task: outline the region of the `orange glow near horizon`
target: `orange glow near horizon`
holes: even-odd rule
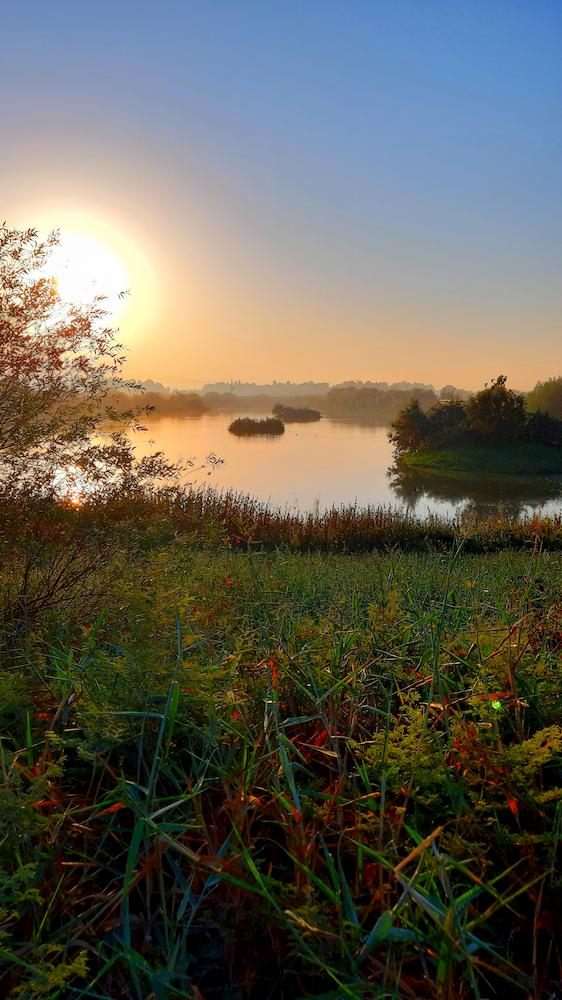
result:
[[[519,308],[517,316],[484,309],[481,304],[453,308],[449,302],[424,301],[414,308],[391,288],[386,295],[357,296],[323,285],[321,297],[314,283],[296,282],[280,270],[273,282],[262,262],[251,254],[237,258],[230,238],[218,225],[207,225],[194,209],[188,228],[172,233],[160,219],[152,220],[99,198],[97,211],[87,211],[85,194],[70,207],[61,194],[47,206],[28,202],[15,221],[20,227],[35,226],[43,236],[57,228],[61,240],[45,271],[54,277],[63,300],[88,302],[96,294],[107,296],[108,324],[115,325],[126,356],[125,376],[140,380],[153,379],[175,388],[201,388],[202,383],[234,379],[267,383],[273,380],[340,382],[350,379],[395,382],[406,380],[479,389],[485,380],[505,371],[513,388],[527,390],[559,369],[552,359],[559,354],[552,333],[555,317],[550,306]],[[543,342],[552,341],[553,351],[539,353],[523,334],[532,321],[544,329]],[[513,338],[523,343],[506,364],[506,348]],[[120,291],[130,292],[124,299],[117,298]]]

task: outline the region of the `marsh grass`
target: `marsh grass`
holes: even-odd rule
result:
[[[515,550],[540,548],[553,551],[562,550],[562,516],[543,516],[516,517],[502,512],[486,517],[477,516],[469,510],[454,518],[431,516],[422,518],[395,507],[347,505],[316,512],[300,513],[288,508],[274,507],[249,495],[229,490],[200,488],[163,497],[158,512],[163,519],[167,519],[175,531],[196,533],[202,527],[206,532],[211,525],[221,532],[226,542],[240,549],[276,549],[283,547],[297,552],[356,553],[379,551],[449,551],[461,538],[464,553],[494,552],[511,548]]]
[[[447,553],[336,555],[228,551],[219,545],[200,550],[179,541],[144,552],[113,585],[105,610],[88,624],[68,610],[52,612],[4,649],[2,671],[0,949],[4,995],[34,998],[162,998],[185,997],[448,998],[553,996],[560,975],[559,872],[557,856],[562,824],[561,556],[542,552],[472,556],[457,546]]]

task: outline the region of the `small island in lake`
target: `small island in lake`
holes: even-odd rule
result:
[[[278,418],[267,418],[263,419],[245,418],[236,418],[229,426],[229,431],[238,436],[267,435],[279,435],[284,433],[285,429],[283,421]]]
[[[272,411],[274,415],[286,423],[301,423],[317,421],[321,419],[321,415],[320,411],[306,407],[295,407],[282,404],[277,404]]]
[[[437,403],[424,411],[416,399],[404,408],[392,424],[389,435],[399,462],[413,470],[458,473],[491,473],[503,475],[562,475],[562,421],[540,411],[528,412],[524,395],[507,388],[505,375],[501,376],[465,401],[455,398]]]

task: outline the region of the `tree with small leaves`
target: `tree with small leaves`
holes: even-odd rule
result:
[[[470,398],[465,404],[465,423],[476,442],[480,441],[500,445],[507,444],[523,437],[526,419],[524,395],[507,388],[507,376],[501,375]]]
[[[139,503],[175,483],[180,468],[169,464],[160,452],[137,461],[130,431],[140,428],[141,406],[119,407],[119,393],[135,394],[141,387],[121,377],[125,358],[114,331],[107,323],[106,303],[101,296],[86,304],[65,305],[49,272],[49,254],[58,241],[56,232],[42,240],[34,229],[22,231],[0,226],[0,509],[0,553],[4,570],[0,582],[0,617],[19,626],[45,609],[79,603],[85,609],[106,597],[111,580],[111,562],[138,534]]]
[[[141,386],[121,376],[125,358],[114,329],[107,324],[106,300],[101,295],[88,303],[65,305],[57,291],[56,278],[49,275],[49,254],[60,240],[56,232],[41,240],[34,228],[23,231],[6,227],[0,226],[0,489],[48,492],[75,478],[87,489],[108,487],[127,482],[150,482],[156,477],[168,477],[175,472],[160,454],[136,462],[133,445],[126,432],[140,427],[141,406],[122,410],[112,405],[112,396],[118,389],[134,395]]]

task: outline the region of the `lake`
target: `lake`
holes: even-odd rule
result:
[[[222,459],[224,464],[208,474],[199,472],[188,477],[189,481],[206,482],[220,489],[229,488],[251,494],[276,506],[304,512],[348,504],[394,506],[425,518],[429,513],[451,516],[469,507],[480,513],[492,513],[500,507],[514,514],[542,513],[562,514],[562,477],[536,477],[516,480],[490,476],[467,479],[452,475],[408,473],[389,475],[394,460],[386,428],[327,418],[309,424],[287,424],[285,433],[277,437],[236,437],[227,431],[233,416],[221,413],[195,417],[164,417],[151,419],[146,435],[134,435],[139,456],[161,449],[170,460],[193,458],[200,465],[210,452]]]

